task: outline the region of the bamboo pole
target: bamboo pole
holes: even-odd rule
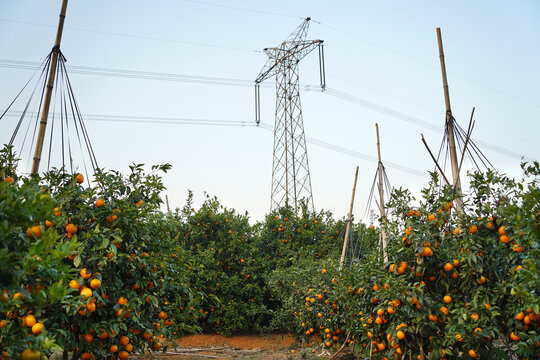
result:
[[[339,270],[342,270],[344,262],[347,247],[348,243],[348,239],[350,230],[352,213],[355,195],[355,191],[356,187],[359,168],[357,165],[356,170],[355,177],[353,187],[351,200],[349,213],[348,214],[348,219],[345,234],[342,252],[340,262]]]
[[[453,183],[455,194],[457,195],[456,200],[456,208],[459,213],[462,213],[461,185],[460,181],[456,148],[455,143],[453,119],[451,109],[445,62],[444,55],[441,32],[440,28],[436,28],[438,43],[443,85],[444,94],[446,109],[446,123],[448,131],[448,137],[450,150],[450,154],[453,177]]]
[[[167,210],[170,215],[171,210],[170,212],[170,210],[168,197],[169,196],[165,195]]]
[[[376,124],[377,146],[378,156],[379,184],[380,210],[381,217],[382,221],[381,226],[381,230],[382,250],[384,261],[388,261],[388,257],[386,251],[386,235],[385,231],[386,217],[384,202],[383,176],[383,168],[382,164],[380,147],[379,130],[377,122]]]
[[[48,79],[42,114],[39,128],[34,157],[33,156],[32,174],[37,174],[39,171],[39,167],[44,141],[49,110],[52,96],[58,58],[60,51],[60,46],[64,23],[68,0],[63,0],[61,10],[59,17],[59,21],[55,43],[52,52],[53,52],[50,66]]]

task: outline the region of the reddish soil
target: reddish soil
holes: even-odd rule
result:
[[[282,335],[252,335],[225,337],[220,335],[188,335],[176,340],[177,344],[183,348],[192,347],[228,347],[242,349],[242,350],[259,349],[265,350],[272,349],[281,349],[289,347],[295,343],[295,339],[290,334],[286,334]]]
[[[188,335],[175,340],[178,346],[175,350],[172,346],[166,354],[148,354],[138,359],[151,360],[205,360],[209,359],[226,360],[296,360],[305,359],[309,360],[328,359],[330,353],[326,352],[322,357],[321,349],[316,346],[312,348],[303,346],[297,343],[294,337],[288,334],[274,335],[249,335],[226,337],[219,335]]]

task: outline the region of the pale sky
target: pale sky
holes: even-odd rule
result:
[[[472,107],[476,107],[473,137],[497,170],[519,177],[520,156],[538,160],[540,153],[540,71],[540,0],[496,1],[257,1],[239,0],[85,1],[69,0],[61,49],[66,58],[70,79],[100,167],[125,171],[132,162],[150,164],[172,163],[173,168],[164,178],[171,207],[183,207],[189,188],[195,193],[196,206],[202,201],[204,192],[217,196],[224,205],[242,213],[248,211],[254,222],[269,212],[273,139],[272,131],[254,126],[254,92],[252,84],[267,60],[262,48],[278,46],[308,15],[312,20],[307,38],[324,40],[327,92],[319,91],[318,53],[313,52],[300,63],[301,98],[315,208],[329,210],[340,218],[348,212],[355,167],[361,167],[354,212],[357,219],[363,217],[376,167],[375,122],[380,126],[382,156],[392,186],[408,188],[415,194],[428,183],[427,172],[435,168],[419,137],[422,132],[434,152],[441,143],[445,110],[435,27],[442,31],[453,115],[463,128],[467,127]],[[5,109],[35,71],[35,63],[41,63],[53,46],[61,1],[0,0],[0,109]],[[262,123],[273,126],[275,106],[275,79],[268,79],[261,91]],[[18,119],[9,115],[0,121],[0,142],[8,143]],[[226,120],[244,122],[246,126],[200,125],[203,120]],[[13,107],[14,112],[23,110],[31,94],[26,91]],[[29,145],[25,143],[21,171],[28,171]],[[343,148],[338,152],[320,145],[320,141]],[[193,124],[178,123],[179,119],[194,119]],[[333,95],[344,92],[349,101]],[[465,163],[463,171],[471,169],[471,163]]]

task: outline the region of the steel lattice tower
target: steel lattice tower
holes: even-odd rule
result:
[[[324,54],[322,46],[323,40],[305,40],[309,26],[310,18],[306,18],[302,24],[283,42],[277,47],[263,49],[268,56],[268,60],[255,81],[256,109],[256,123],[260,123],[259,83],[275,75],[276,79],[276,101],[271,194],[271,210],[288,205],[297,210],[301,207],[303,202],[312,210],[314,209],[305,135],[304,130],[299,88],[299,72],[298,65],[300,60],[316,48],[319,48],[320,74],[321,86],[323,90],[325,86],[324,75]]]

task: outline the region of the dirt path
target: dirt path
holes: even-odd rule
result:
[[[152,354],[139,358],[146,360],[154,359],[165,360],[232,360],[246,360],[250,359],[257,360],[287,360],[306,359],[310,360],[323,359],[328,359],[328,356],[318,356],[320,349],[303,347],[295,341],[294,337],[288,334],[280,335],[250,335],[226,337],[218,335],[189,335],[176,340],[178,347],[177,349],[171,349],[165,354]]]

